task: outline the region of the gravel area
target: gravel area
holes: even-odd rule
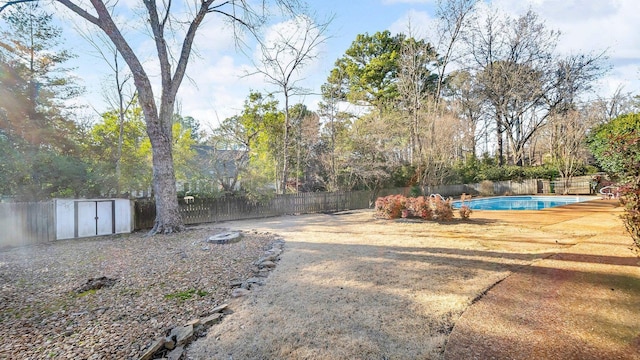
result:
[[[230,282],[251,277],[255,269],[253,264],[276,239],[275,235],[251,231],[246,233],[240,242],[228,244],[211,244],[204,241],[210,237],[225,230],[211,226],[199,226],[178,234],[147,237],[142,233],[60,241],[49,244],[0,250],[0,339],[0,359],[137,359],[156,338],[166,335],[167,330],[185,323],[194,318],[208,315],[211,309],[229,299],[231,292]],[[90,280],[102,277],[116,280],[113,285],[91,290],[82,289]]]

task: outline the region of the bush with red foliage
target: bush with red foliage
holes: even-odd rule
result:
[[[375,203],[375,207],[377,215],[385,219],[410,218],[420,218],[426,220],[448,221],[453,219],[454,215],[452,205],[450,200],[446,200],[436,197],[426,197],[422,196],[414,198],[400,195],[390,195],[390,196],[378,198]],[[470,211],[466,216],[470,215]]]
[[[459,210],[459,212],[460,218],[464,219],[468,219],[472,213],[472,209],[467,205],[462,205]]]

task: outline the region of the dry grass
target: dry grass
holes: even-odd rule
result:
[[[188,354],[191,359],[386,359],[439,359],[443,357],[446,340],[457,319],[477,296],[512,272],[569,245],[556,244],[557,235],[537,228],[521,227],[499,220],[441,223],[399,220],[391,221],[374,219],[372,212],[364,211],[346,215],[311,215],[281,218],[258,222],[237,222],[228,224],[236,228],[275,232],[287,239],[286,250],[278,267],[270,277],[267,285],[254,295],[235,304],[236,313],[210,331],[209,335],[192,345]]]
[[[203,241],[221,229],[207,227],[169,236],[144,237],[140,234],[60,241],[45,245],[0,250],[0,339],[0,359],[43,359],[62,358],[85,359],[137,359],[150,342],[165,334],[170,327],[183,324],[195,317],[207,315],[210,310],[228,299],[231,292],[229,281],[251,277],[252,262],[259,258],[272,239],[271,235],[249,235],[236,244],[218,245],[208,244]],[[112,287],[78,293],[74,291],[90,279],[102,276],[118,279]]]

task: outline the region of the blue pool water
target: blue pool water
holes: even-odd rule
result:
[[[586,201],[596,199],[596,197],[588,196],[508,196],[504,197],[497,197],[473,199],[464,202],[473,210],[538,210]],[[453,207],[457,209],[461,206],[461,201],[453,201]]]

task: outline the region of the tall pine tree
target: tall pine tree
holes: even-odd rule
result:
[[[13,149],[12,155],[0,160],[0,167],[6,170],[1,177],[10,184],[2,192],[12,194],[27,193],[36,198],[62,195],[78,195],[82,189],[69,189],[70,179],[59,179],[66,174],[85,175],[83,164],[76,157],[78,148],[75,141],[77,130],[75,122],[69,119],[65,101],[77,95],[80,90],[63,64],[73,56],[68,51],[59,49],[62,43],[62,30],[53,24],[52,16],[41,9],[38,2],[29,2],[12,7],[3,12],[0,24],[0,141]],[[10,180],[3,178],[11,174]],[[68,171],[70,166],[75,171]]]

